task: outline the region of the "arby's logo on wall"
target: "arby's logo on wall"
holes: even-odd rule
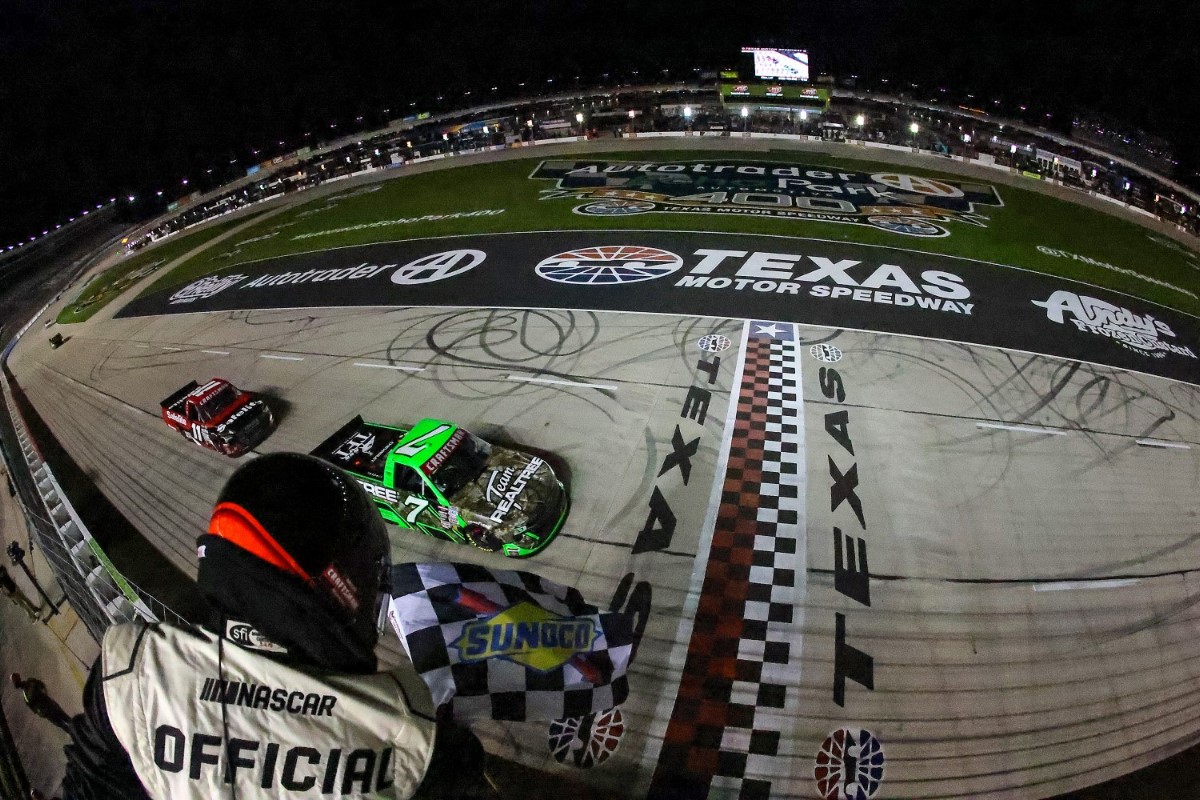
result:
[[[1127,349],[1155,358],[1165,358],[1169,353],[1197,359],[1197,354],[1189,347],[1175,343],[1176,334],[1169,325],[1148,313],[1140,314],[1100,299],[1063,290],[1055,291],[1046,301],[1033,300],[1033,304],[1046,310],[1048,319],[1059,324],[1073,323],[1078,330],[1111,339]]]

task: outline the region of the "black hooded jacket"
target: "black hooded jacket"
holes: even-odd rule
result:
[[[261,658],[266,672],[273,661],[340,675],[367,675],[375,672],[374,629],[367,634],[353,629],[337,613],[321,603],[301,579],[288,575],[216,536],[207,535],[200,538],[201,551],[199,585],[213,612],[203,627],[215,635],[223,636],[229,619],[244,620],[287,652],[255,652],[254,657]],[[66,747],[67,769],[64,784],[64,800],[125,800],[149,797],[114,729],[111,716],[124,710],[106,707],[101,658],[92,667],[84,692],[84,713],[71,720],[72,743]],[[219,646],[241,648],[243,644],[226,637]],[[481,748],[476,757],[482,762]]]

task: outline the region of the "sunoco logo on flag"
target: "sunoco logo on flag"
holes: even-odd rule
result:
[[[532,573],[509,570],[494,570],[467,564],[400,564],[392,568],[392,599],[388,616],[437,705],[447,706],[455,717],[513,720],[554,720],[602,712],[620,705],[628,695],[627,671],[634,641],[631,614],[602,612],[585,602],[578,590],[547,581]]]
[[[529,602],[506,609],[487,619],[467,622],[463,634],[455,644],[463,661],[472,662],[494,657],[504,657],[522,665],[544,672],[561,667],[575,655],[589,652],[597,634],[595,623],[589,618],[580,619],[559,617]]]

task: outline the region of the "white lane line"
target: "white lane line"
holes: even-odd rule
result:
[[[179,352],[184,350],[184,348],[173,347],[169,346],[163,346],[163,350]]]
[[[1051,359],[1057,361],[1089,365],[1116,372],[1145,376],[1153,379],[1182,384],[1189,387],[1195,386],[1195,382],[1127,367],[1116,367],[1108,363],[1057,355],[1018,348],[930,336],[867,328],[860,328],[844,325],[828,325],[806,322],[798,324],[805,328],[815,328],[840,332],[878,334],[922,341],[940,342],[1005,353],[1013,353]],[[641,311],[637,312],[620,312],[603,309],[584,309],[591,313],[604,314],[622,314],[635,313],[648,316],[726,321],[731,317],[703,314],[691,314],[672,312]],[[305,306],[275,308],[270,310],[278,312],[297,310],[310,312],[321,309],[346,310],[347,306]],[[422,309],[452,309],[456,310],[490,308],[486,306],[454,305],[424,305]],[[545,311],[545,307],[533,307],[510,305],[503,308],[510,311]],[[227,311],[196,310],[187,313],[196,314],[225,315]],[[373,310],[383,309],[389,311],[395,310],[395,306],[370,306]],[[867,245],[856,242],[857,246],[888,247],[893,245]],[[356,245],[347,245],[328,249],[333,250],[360,246]],[[460,235],[429,237],[430,239],[453,238]],[[559,233],[571,231],[542,231],[542,233]],[[648,229],[638,229],[644,233],[654,232]],[[522,231],[521,233],[539,233],[539,231]],[[762,236],[776,236],[772,234],[755,234]],[[688,231],[668,231],[675,234]],[[388,242],[373,242],[373,244],[383,244]],[[1152,302],[1142,300],[1138,297],[1139,302]],[[506,233],[490,234],[500,236]],[[945,256],[949,258],[960,258],[955,256]],[[306,251],[311,252],[328,252],[324,251]],[[1118,290],[1104,289],[1113,292]]]
[[[615,391],[619,388],[615,385],[578,382],[560,380],[556,379],[538,378],[533,376],[525,375],[510,374],[506,380],[542,384],[572,386],[584,388],[594,388]]]
[[[1089,581],[1067,581],[1038,584],[1033,585],[1034,592],[1081,590],[1116,588],[1134,585],[1141,581],[1137,578],[1130,578],[1126,579],[1104,579]]]
[[[150,345],[142,343],[135,343],[135,345],[133,346],[144,349],[149,349]]]
[[[303,357],[262,354],[259,357],[266,359],[293,361],[304,361]]]
[[[976,427],[980,428],[1004,430],[1051,435],[1064,436],[1069,433],[1064,431],[1040,427],[979,422]]]
[[[217,355],[221,355],[226,356],[230,354],[229,351],[211,350],[203,350],[200,352],[207,354]]]
[[[1180,443],[1146,439],[1137,439],[1136,444],[1144,446],[1164,448],[1183,449],[1191,449],[1190,445]]]
[[[360,362],[353,362],[353,366],[368,368],[389,369],[410,372],[418,372],[425,371],[425,367],[418,367],[402,365],[384,364],[375,364]]]

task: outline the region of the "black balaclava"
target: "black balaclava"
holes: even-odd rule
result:
[[[365,673],[374,671],[379,597],[389,551],[386,530],[377,510],[358,483],[341,470],[315,457],[293,453],[277,453],[262,456],[236,470],[221,492],[207,534],[198,538],[199,590],[220,617],[218,633],[225,634],[225,620],[243,621],[286,650],[293,661],[339,671]]]

